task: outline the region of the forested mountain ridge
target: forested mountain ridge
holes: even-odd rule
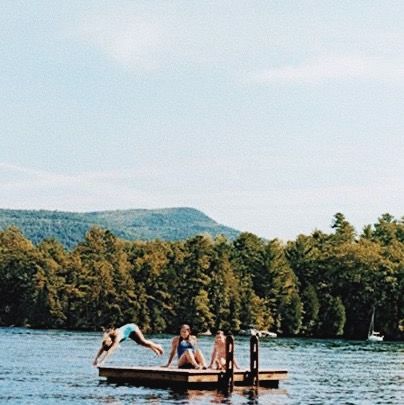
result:
[[[28,239],[34,243],[38,243],[45,239],[52,238],[56,239],[67,248],[72,248],[83,239],[87,231],[93,226],[98,226],[107,229],[120,238],[128,240],[151,240],[155,239],[168,240],[182,240],[200,234],[208,234],[214,236],[222,234],[231,239],[235,238],[240,233],[236,230],[219,224],[200,211],[192,208],[168,208],[164,209],[139,209],[117,210],[81,213],[43,210],[24,210],[0,209],[0,230],[12,226],[18,227]]]

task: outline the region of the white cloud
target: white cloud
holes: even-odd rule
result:
[[[250,75],[250,81],[263,84],[281,83],[314,84],[332,80],[343,80],[347,79],[368,80],[392,82],[404,82],[404,61],[400,59],[396,60],[388,60],[372,57],[352,56],[346,57],[335,56],[331,57],[322,57],[299,65],[274,68],[259,72],[254,73]]]
[[[120,65],[130,69],[146,70],[165,69],[169,66],[182,67],[218,67],[229,72],[247,71],[257,66],[265,67],[270,63],[277,63],[277,59],[284,60],[324,54],[325,56],[299,64],[271,68],[251,75],[251,80],[263,83],[284,82],[297,82],[310,83],[339,78],[371,78],[387,80],[403,80],[402,60],[393,60],[398,55],[402,55],[402,33],[398,31],[375,31],[370,29],[366,34],[357,26],[346,32],[332,25],[314,27],[309,23],[296,27],[288,19],[282,24],[275,14],[269,14],[265,6],[261,13],[247,6],[235,7],[231,3],[223,5],[214,4],[197,6],[193,12],[175,3],[166,2],[163,7],[129,5],[122,12],[122,7],[115,5],[109,6],[110,12],[98,9],[89,12],[83,17],[80,26],[72,28],[76,35],[90,47],[97,49]]]
[[[99,49],[106,55],[116,61],[116,62],[129,68],[138,68],[146,70],[152,70],[158,68],[162,60],[165,50],[170,45],[170,35],[168,27],[163,24],[162,21],[153,21],[153,19],[135,15],[127,15],[114,14],[106,16],[104,15],[99,15],[88,17],[79,28],[79,34],[81,38],[89,44]]]

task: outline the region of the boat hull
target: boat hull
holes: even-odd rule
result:
[[[384,337],[382,336],[378,336],[372,335],[368,337],[368,341],[371,342],[379,342],[383,341]]]

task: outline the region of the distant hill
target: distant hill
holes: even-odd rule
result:
[[[0,229],[4,229],[12,225],[18,227],[28,239],[35,243],[47,238],[54,238],[58,240],[67,248],[72,248],[79,242],[83,240],[85,234],[91,226],[97,225],[109,230],[117,236],[124,239],[131,240],[139,239],[144,240],[158,239],[165,240],[178,240],[185,239],[198,234],[206,233],[214,236],[221,234],[233,239],[240,233],[236,230],[219,224],[200,211],[192,208],[168,208],[166,209],[139,209],[104,211],[84,213],[40,210],[20,210],[0,209]]]

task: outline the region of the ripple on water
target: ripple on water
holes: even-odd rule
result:
[[[154,389],[124,385],[110,384],[98,378],[97,370],[90,365],[101,337],[101,333],[58,331],[41,331],[19,328],[0,328],[0,344],[8,349],[2,352],[0,372],[0,403],[41,405],[58,403],[103,404],[235,404],[272,404],[276,405],[293,404],[323,404],[327,403],[344,404],[404,404],[404,347],[403,343],[387,342],[376,344],[339,340],[299,339],[272,339],[260,342],[260,367],[289,369],[289,379],[281,383],[281,390],[260,390],[258,395],[250,390],[238,390],[228,397],[216,392],[196,391],[177,392],[164,389]],[[117,365],[127,364],[160,365],[163,361],[131,342],[124,342],[121,349],[113,357],[110,363]],[[247,338],[236,337],[236,355],[241,366],[249,366],[249,342]],[[206,355],[210,353],[213,337],[202,337],[199,344]],[[168,349],[171,336],[155,336],[156,340]]]

